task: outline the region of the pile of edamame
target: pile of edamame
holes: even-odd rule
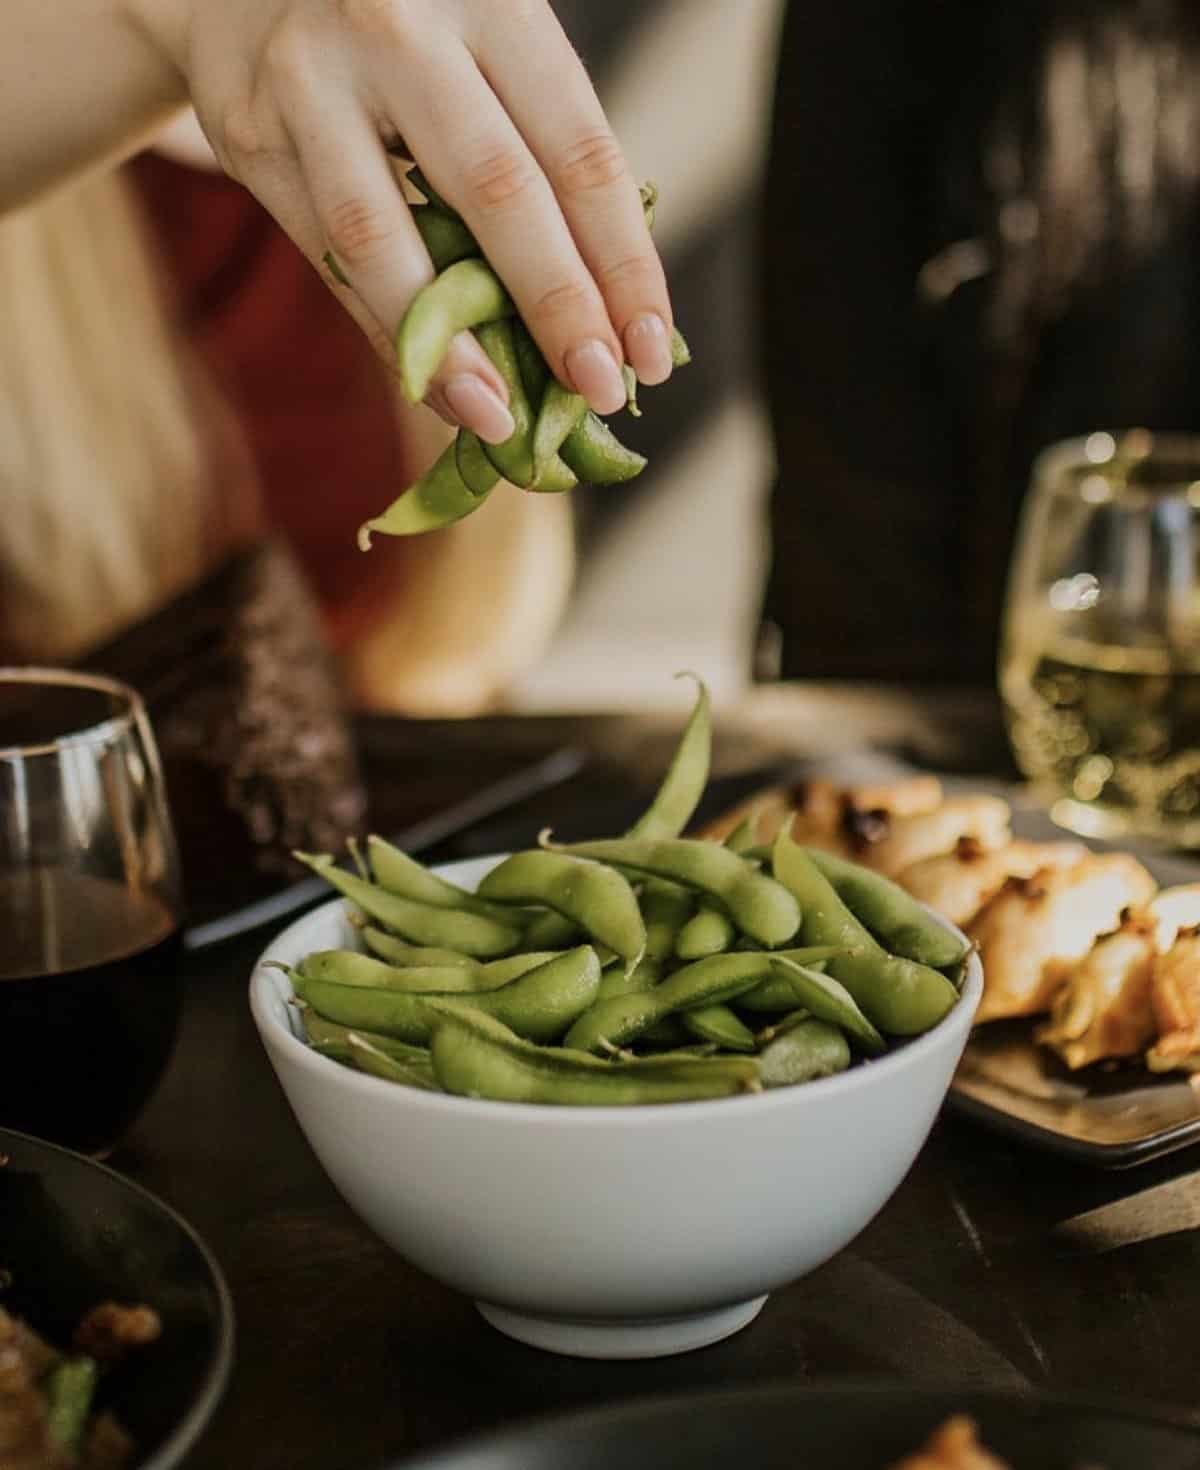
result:
[[[969,947],[890,880],[823,852],[802,847],[784,830],[769,849],[756,848],[750,821],[720,842],[682,837],[708,782],[712,723],[708,692],[698,680],[698,697],[668,772],[648,811],[623,837],[560,845],[544,832],[539,847],[501,860],[472,894],[445,880],[381,839],[371,837],[357,875],[337,866],[332,856],[296,854],[348,899],[363,948],[314,952],[289,972],[309,1043],[328,1057],[399,1084],[479,1098],[567,1105],[668,1103],[754,1092],[833,1075],[937,1024],[955,1004]]]
[[[464,429],[427,472],[379,516],[365,523],[359,532],[359,546],[368,550],[373,532],[402,536],[424,533],[450,525],[480,508],[501,479],[527,490],[550,494],[571,489],[581,480],[598,486],[625,482],[641,472],[647,460],[622,444],[604,420],[589,409],[583,397],[565,388],[554,377],[501,282],[463,221],[415,168],[407,176],[427,201],[411,208],[437,276],[414,297],[396,332],[396,354],[402,388],[409,402],[420,403],[455,335],[471,329],[506,383],[515,431],[503,444],[491,445]],[[679,367],[691,361],[688,346],[676,328],[671,339],[672,363]],[[628,411],[639,416],[636,378],[628,365],[624,369]],[[652,224],[658,192],[648,183],[640,190],[647,221]],[[335,258],[328,253],[325,264],[339,282],[348,283]]]

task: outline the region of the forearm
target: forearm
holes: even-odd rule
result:
[[[0,212],[21,203],[88,166],[130,154],[187,99],[182,80],[164,53],[155,47],[131,17],[130,7],[120,0],[4,0],[0,8]]]

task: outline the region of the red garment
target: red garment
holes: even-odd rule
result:
[[[406,484],[406,467],[395,416],[393,386],[364,336],[274,220],[243,187],[229,180],[146,152],[128,165],[174,287],[183,331],[239,421],[258,474],[266,517],[291,545],[320,600],[334,644],[344,646],[360,633],[396,586],[403,549],[381,537],[367,557],[356,548],[357,525],[387,505]]]

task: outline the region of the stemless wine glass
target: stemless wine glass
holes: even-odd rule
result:
[[[1200,438],[1136,431],[1117,436],[1102,432],[1055,446],[1038,458],[1018,538],[1011,576],[1001,656],[1001,686],[1015,758],[1060,824],[1087,837],[1143,836],[1188,847],[1200,846],[1200,588],[1197,581],[1197,517],[1200,512]]]
[[[163,1071],[173,1046],[179,1011],[180,884],[176,849],[153,737],[138,694],[113,679],[46,669],[0,669],[0,1123],[98,1155],[108,1152],[147,1101]]]

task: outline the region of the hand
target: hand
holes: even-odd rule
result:
[[[412,297],[433,274],[387,151],[401,146],[464,219],[502,279],[557,377],[605,415],[626,401],[618,365],[627,360],[645,385],[669,376],[671,311],[663,271],[643,218],[637,188],[584,70],[545,0],[128,0],[138,23],[183,75],[205,133],[225,170],[252,190],[316,267],[331,249],[352,285],[342,299],[390,362],[392,335]],[[457,339],[436,377],[428,401],[446,418],[495,443],[513,432],[503,381],[468,333]]]

